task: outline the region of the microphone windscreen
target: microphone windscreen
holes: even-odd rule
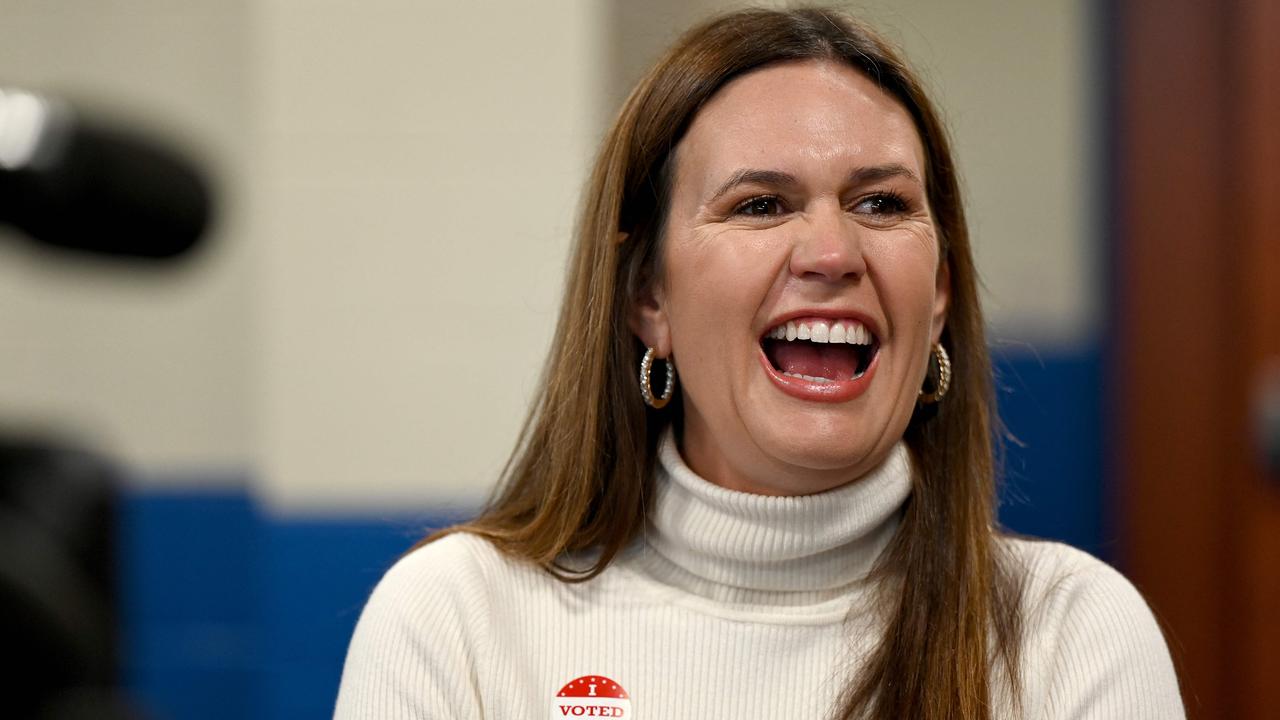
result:
[[[52,118],[42,130],[38,161],[0,172],[0,220],[12,224],[39,242],[101,254],[168,259],[193,248],[210,224],[212,200],[209,185],[191,162],[154,142],[123,132],[83,123],[74,117]]]

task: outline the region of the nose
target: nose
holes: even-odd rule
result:
[[[790,259],[790,271],[796,277],[813,280],[832,281],[856,279],[865,274],[867,269],[860,236],[861,229],[858,224],[849,220],[840,208],[811,213],[797,232]]]

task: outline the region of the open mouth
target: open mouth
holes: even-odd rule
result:
[[[783,375],[815,383],[827,383],[857,380],[868,370],[878,351],[879,344],[872,332],[862,323],[855,320],[802,319],[789,321],[770,329],[761,340],[762,350],[773,368]]]

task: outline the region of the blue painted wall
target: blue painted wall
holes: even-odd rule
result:
[[[1000,521],[1012,531],[1066,542],[1111,562],[1116,559],[1106,491],[1104,379],[1103,354],[1096,346],[1085,346],[1072,351],[1039,354],[1021,350],[1013,354],[994,354],[998,402],[1006,433],[1000,508]]]
[[[193,492],[143,492],[126,496],[122,509],[121,566],[125,681],[136,701],[156,720],[320,718],[331,715],[346,645],[369,590],[394,559],[430,528],[449,524],[452,518],[441,516],[286,518],[267,515],[241,490],[208,490]]]
[[[268,515],[243,491],[136,492],[123,505],[122,566],[126,680],[136,699],[158,720],[326,718],[331,714],[347,642],[369,590],[389,565],[428,529],[458,519],[438,515],[365,517],[296,517]],[[1039,356],[1024,352],[996,356],[1001,414],[1017,443],[1008,444],[1001,518],[1014,531],[1063,540],[1106,558],[1112,549],[1105,530],[1100,353],[1093,349]]]

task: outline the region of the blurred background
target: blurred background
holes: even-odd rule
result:
[[[210,228],[194,251],[166,263],[52,250],[0,225],[0,430],[45,454],[21,455],[23,472],[50,467],[99,493],[78,508],[94,529],[79,540],[112,618],[105,640],[132,713],[153,718],[310,718],[330,715],[349,634],[373,582],[422,533],[471,513],[488,493],[514,440],[549,342],[578,195],[605,127],[639,74],[692,22],[734,4],[709,0],[561,0],[448,3],[419,0],[0,0],[0,85],[62,97],[95,121],[165,142],[204,174],[212,198]],[[1280,327],[1278,212],[1280,16],[1269,1],[887,0],[847,5],[900,43],[939,101],[954,133],[981,273],[1007,438],[1001,521],[1016,531],[1067,541],[1121,567],[1147,595],[1170,638],[1192,717],[1274,718],[1280,637],[1280,479],[1267,465],[1266,420],[1274,443]],[[1,564],[21,580],[33,546],[6,532]]]

